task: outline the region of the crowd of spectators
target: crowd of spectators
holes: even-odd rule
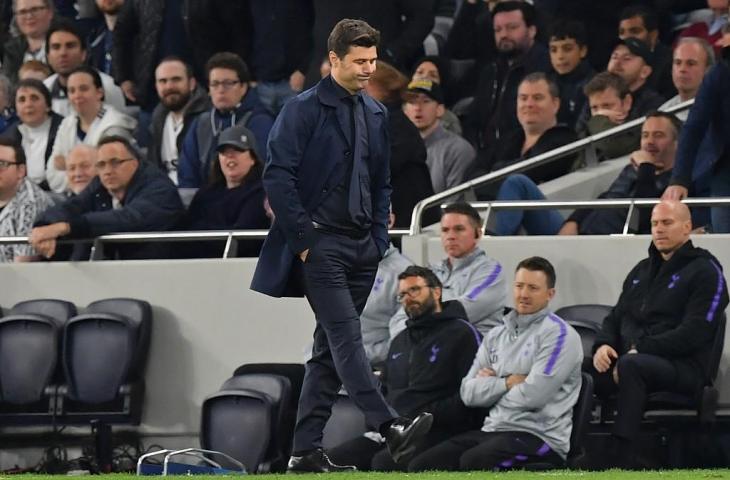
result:
[[[380,30],[379,64],[366,91],[388,107],[390,115],[392,204],[396,227],[408,227],[413,206],[420,200],[479,176],[696,97],[705,74],[722,61],[728,12],[728,1],[665,2],[612,0],[591,7],[582,2],[500,0],[420,0],[335,2],[326,0],[249,1],[111,0],[19,0],[1,2],[0,134],[24,149],[27,179],[47,193],[52,202],[68,202],[81,193],[84,182],[98,172],[89,150],[78,150],[88,162],[70,162],[71,151],[79,144],[96,148],[106,136],[128,138],[140,164],[163,172],[187,206],[195,195],[193,207],[175,223],[153,224],[141,221],[123,224],[132,230],[266,228],[271,220],[260,185],[269,131],[283,103],[328,74],[325,36],[342,17],[362,18]],[[510,198],[528,191],[539,197],[539,183],[560,177],[586,164],[582,154],[527,170],[524,176],[477,189],[478,199]],[[643,151],[638,127],[596,144],[599,161]],[[684,166],[668,194],[678,197],[722,191],[709,185],[711,170],[687,180]],[[227,178],[227,165],[242,151],[253,164],[238,186]],[[209,244],[198,248],[168,249],[167,256],[214,256]],[[237,143],[221,151],[217,142],[227,129],[239,126]],[[230,202],[229,196],[241,198],[240,188],[254,195],[258,204]],[[515,234],[522,222],[513,220],[500,234]],[[128,199],[122,198],[107,208],[125,208]],[[561,218],[553,216],[546,230],[554,231]],[[223,203],[236,211],[218,215]],[[255,244],[239,250],[255,256]],[[424,216],[423,223],[434,223],[433,214]],[[556,230],[571,230],[572,220]],[[120,231],[118,225],[97,232]],[[595,231],[613,230],[605,224]],[[629,166],[639,172],[639,161]],[[652,197],[664,193],[652,188]]]

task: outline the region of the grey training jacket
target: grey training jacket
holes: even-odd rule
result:
[[[443,284],[442,295],[442,301],[458,300],[466,311],[468,320],[484,335],[494,326],[501,324],[502,317],[507,301],[507,286],[502,266],[498,261],[488,256],[481,248],[477,247],[474,251],[460,258],[452,259],[446,258],[441,263],[429,265],[431,269]],[[391,322],[389,338],[393,338],[405,328],[406,315],[396,315]]]
[[[484,339],[478,351],[472,367],[462,381],[460,391],[463,402],[466,406],[491,408],[485,420],[481,430],[486,432],[507,431],[522,431],[530,433],[544,440],[553,451],[566,458],[569,451],[572,426],[572,410],[578,398],[581,385],[581,363],[583,359],[582,345],[578,333],[563,320],[546,308],[534,314],[522,316],[513,311],[503,317],[503,324],[492,329]],[[507,391],[506,377],[512,374],[527,375],[526,381]],[[476,377],[481,368],[490,368],[496,372],[496,376]]]

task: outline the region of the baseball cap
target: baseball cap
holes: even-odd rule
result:
[[[629,50],[633,54],[642,58],[647,65],[650,65],[653,59],[653,55],[648,45],[643,41],[639,39],[631,37],[626,38],[622,40],[622,39],[617,40],[614,46],[614,51],[617,45],[625,45]]]
[[[235,125],[228,128],[220,134],[216,149],[219,153],[225,146],[231,146],[241,151],[252,150],[256,150],[256,141],[252,132],[243,125]]]
[[[406,94],[415,94],[422,93],[428,96],[432,99],[440,104],[444,104],[444,98],[442,90],[439,84],[427,79],[418,79],[410,82],[407,87]]]

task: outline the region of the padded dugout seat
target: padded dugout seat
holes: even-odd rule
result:
[[[21,302],[13,307],[7,316],[0,318],[0,425],[31,425],[52,423],[57,414],[56,391],[60,376],[58,365],[60,339],[63,326],[77,311],[75,305],[66,301],[54,299],[40,299]]]
[[[64,329],[62,356],[66,384],[59,388],[59,407],[65,423],[76,424],[87,423],[93,419],[109,423],[140,424],[144,392],[144,369],[149,348],[152,318],[152,308],[147,301],[128,298],[111,298],[90,303],[84,314],[76,316],[68,321]]]

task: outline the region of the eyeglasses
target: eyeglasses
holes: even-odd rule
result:
[[[407,289],[407,290],[399,292],[397,296],[397,300],[401,302],[407,297],[413,298],[419,295],[422,289],[426,288],[430,289],[432,287],[427,285],[421,286],[416,285]]]
[[[18,165],[18,163],[5,160],[0,160],[0,170],[4,170],[8,169],[11,165]]]
[[[37,6],[26,9],[17,10],[15,13],[16,17],[33,16],[35,16],[48,7],[46,6]]]
[[[131,157],[129,158],[125,158],[121,159],[117,158],[112,158],[108,160],[103,160],[95,162],[95,168],[98,170],[104,170],[109,166],[113,169],[117,168],[124,163],[131,160],[135,160],[135,158]]]
[[[224,80],[222,81],[213,81],[209,83],[209,88],[212,89],[222,88],[223,90],[227,90],[242,82],[239,80]]]

